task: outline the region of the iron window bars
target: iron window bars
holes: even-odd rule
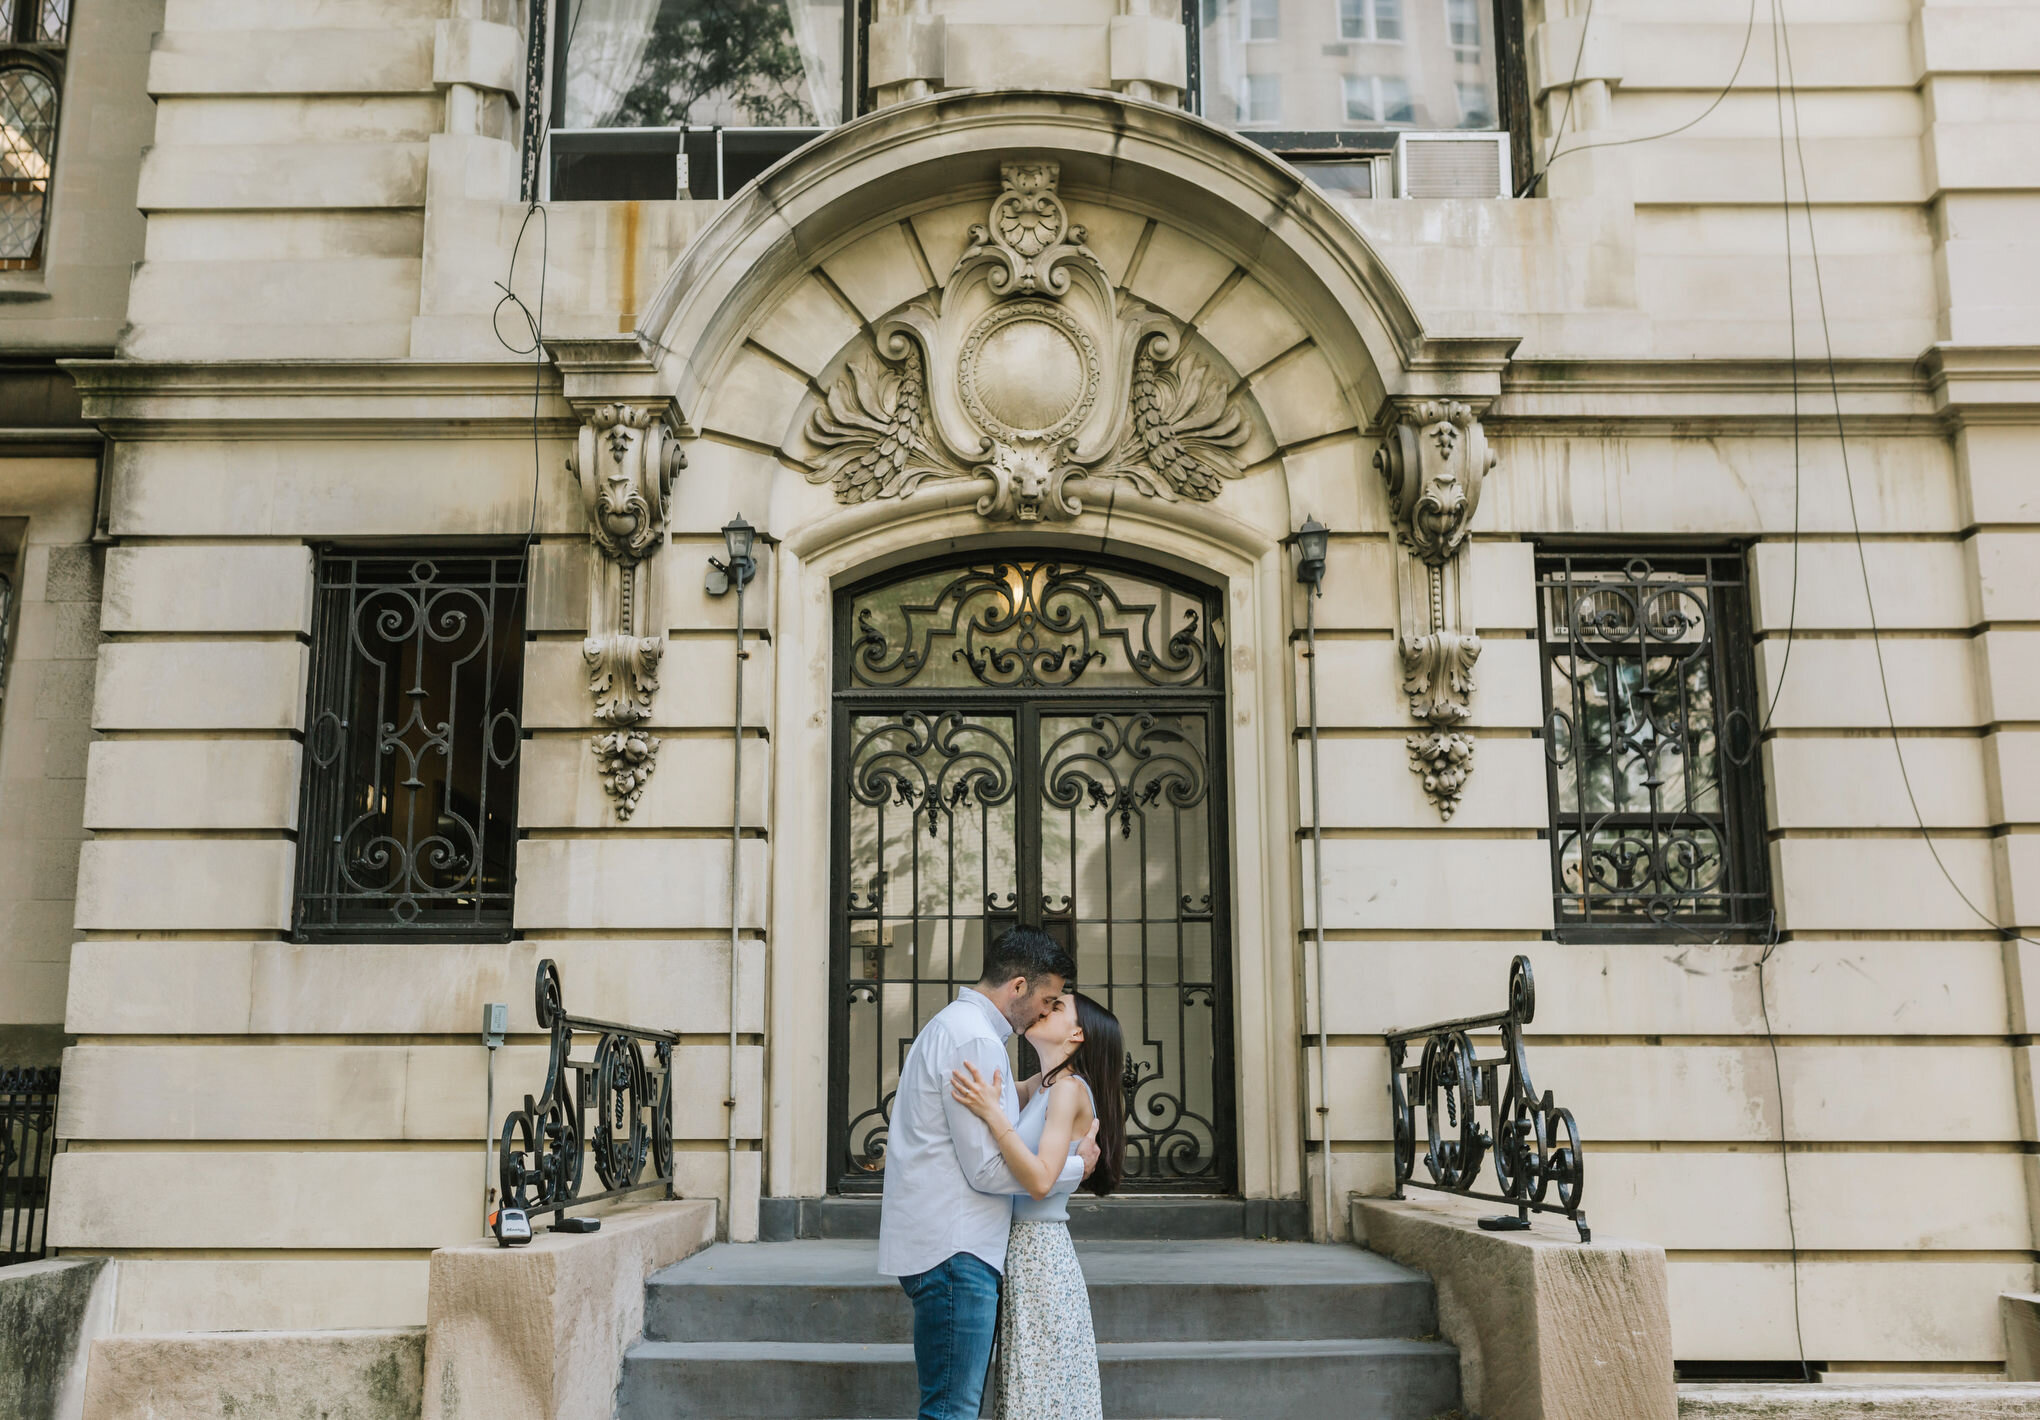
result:
[[[1480,1227],[1492,1231],[1525,1230],[1530,1211],[1560,1212],[1575,1224],[1582,1244],[1592,1240],[1582,1203],[1584,1182],[1583,1143],[1571,1110],[1556,1105],[1550,1090],[1538,1096],[1529,1073],[1522,1029],[1534,1019],[1534,979],[1528,957],[1517,955],[1510,966],[1508,1007],[1502,1012],[1385,1033],[1389,1055],[1396,1198],[1401,1200],[1405,1187],[1418,1187],[1516,1207],[1517,1216],[1481,1218]],[[1416,1181],[1416,1108],[1425,1110],[1427,1149],[1422,1158],[1430,1182]],[[1502,1054],[1482,1061],[1470,1037],[1491,1031],[1500,1032]],[[1474,1191],[1490,1149],[1499,1194]],[[1410,1042],[1424,1041],[1417,1065],[1406,1064]],[[1489,1128],[1480,1126],[1479,1107],[1488,1108]]]
[[[1737,550],[1650,557],[1562,553],[1538,558],[1538,599],[1556,929],[1560,940],[1678,940],[1757,932],[1769,922],[1769,905],[1759,759],[1760,714],[1749,631],[1743,557]]]
[[[418,938],[503,940],[510,934],[523,647],[523,555],[362,555],[326,549],[318,560],[298,861],[296,929],[299,940]]]
[[[65,54],[70,18],[70,0],[0,0],[0,271],[37,269],[43,264],[49,193],[55,163]]]
[[[39,1260],[46,1255],[49,1187],[55,1144],[54,1124],[61,1072],[56,1067],[0,1069],[0,1267]]]
[[[535,1217],[657,1186],[673,1197],[672,1067],[676,1033],[568,1015],[564,1010],[560,974],[553,960],[543,959],[536,971],[535,1004],[538,1027],[549,1032],[549,1057],[543,1090],[505,1117],[500,1134],[499,1178],[501,1205]],[[580,1191],[586,1155],[591,1152],[604,1191],[583,1196]],[[592,1058],[570,1059],[576,1032],[598,1035]],[[654,1168],[651,1178],[640,1178],[648,1159]]]

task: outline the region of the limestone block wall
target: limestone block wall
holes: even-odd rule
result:
[[[481,1148],[513,1101],[540,1088],[545,1053],[530,1003],[537,960],[558,961],[572,1011],[679,1030],[678,1182],[686,1197],[722,1197],[730,1008],[728,904],[732,647],[726,608],[699,595],[709,533],[735,510],[699,507],[676,522],[674,635],[657,729],[666,739],[660,774],[627,833],[596,785],[582,639],[588,552],[579,493],[564,468],[574,416],[548,392],[533,446],[528,368],[470,369],[453,431],[422,438],[412,412],[446,385],[428,365],[362,382],[250,373],[239,397],[214,402],[235,377],[191,367],[203,433],[121,443],[96,696],[79,718],[102,734],[83,797],[94,838],[81,866],[66,1024],[78,1043],[67,1053],[51,1240],[58,1248],[122,1256],[116,1319],[119,1331],[422,1325],[428,1251],[481,1232]],[[513,546],[531,530],[516,942],[496,946],[418,942],[293,944],[290,935],[314,545]],[[739,961],[739,1229],[755,1216],[762,1063],[763,957],[748,944]],[[755,938],[767,881],[763,810],[768,764],[755,754],[744,927]],[[497,1064],[498,1118],[485,1119],[480,1009],[487,1000],[511,1004],[511,1037]],[[753,705],[770,706],[770,644],[753,648]],[[337,420],[353,421],[358,437],[331,438]],[[178,411],[174,384],[156,411]]]
[[[94,660],[99,640],[100,554],[90,543],[97,466],[90,459],[9,460],[0,474],[0,562],[15,587],[4,681],[0,689],[0,1054],[9,1064],[56,1064],[61,1048],[84,789]]]
[[[1077,215],[1116,283],[1194,327],[1238,371],[1280,450],[1225,493],[1215,515],[1269,538],[1314,513],[1335,531],[1321,642],[1333,1191],[1381,1191],[1387,1179],[1384,1030],[1499,1005],[1509,956],[1529,951],[1542,988],[1531,1059],[1590,1137],[1595,1226],[1667,1246],[1680,1358],[1788,1358],[1796,1285],[1809,1356],[1839,1364],[1986,1368],[1999,1358],[1995,1295],[2033,1286],[2031,958],[1967,908],[1923,849],[1884,725],[1881,649],[1914,791],[1949,874],[1995,923],[2032,929],[2040,908],[2032,560],[2035,375],[2016,351],[2030,298],[2032,10],[1837,0],[1791,13],[1815,227],[1881,642],[1870,639],[1839,444],[1818,420],[1827,367],[1805,364],[1796,519],[1785,284],[1790,269],[1802,360],[1821,350],[1804,214],[1787,268],[1776,128],[1767,30],[1719,110],[1679,137],[1561,159],[1540,201],[1345,204],[1431,332],[1523,337],[1486,423],[1500,457],[1475,530],[1478,766],[1458,814],[1442,823],[1406,766],[1390,532],[1367,432],[1301,310],[1205,237],[1205,213],[1158,210],[1140,190],[1086,196]],[[318,359],[318,367],[149,366],[95,409],[117,434],[108,592],[66,1023],[74,1034],[53,1238],[65,1249],[122,1253],[122,1328],[416,1325],[429,1247],[473,1234],[479,1201],[479,1003],[507,999],[516,1013],[501,1085],[530,1064],[529,973],[541,954],[560,960],[576,1010],[680,1026],[695,1090],[683,1115],[683,1191],[725,1193],[733,603],[699,591],[733,513],[788,539],[837,514],[792,435],[835,355],[879,317],[941,281],[990,191],[926,195],[857,231],[804,232],[799,269],[717,273],[733,292],[770,280],[777,296],[705,371],[661,563],[669,640],[652,727],[666,742],[639,812],[621,825],[594,782],[583,660],[588,548],[564,460],[575,422],[544,372],[534,441],[531,367],[506,357],[488,323],[522,218],[498,27],[522,21],[491,6],[386,0],[168,5],[148,80],[160,117],[139,190],[149,232],[123,353],[138,361]],[[1531,543],[1549,535],[1749,540],[1760,681],[1778,707],[1763,755],[1774,891],[1784,935],[1759,988],[1752,946],[1553,943]],[[521,536],[533,532],[516,944],[292,945],[289,912],[312,542]],[[827,1065],[817,807],[830,778],[806,717],[826,707],[829,563],[776,553],[752,591],[747,695],[735,1233],[754,1227],[756,1197],[820,1192]],[[1296,1198],[1309,1186],[1316,1025],[1295,672],[1273,648],[1300,618],[1283,555],[1221,563],[1202,564],[1269,617],[1233,646],[1236,700],[1270,792],[1236,828],[1235,880],[1260,956],[1240,987],[1248,1192]],[[1603,4],[1576,86],[1560,7],[1530,8],[1544,142],[1568,99],[1581,141],[1656,132],[1693,116],[1737,62],[1744,8]],[[716,204],[556,206],[544,251],[511,278],[527,297],[545,260],[555,334],[627,334]],[[994,530],[950,508],[859,544],[861,557],[902,558]],[[914,19],[894,100],[957,83]],[[1127,552],[1201,546],[1179,527],[1121,523],[1099,537]],[[1117,17],[1080,5],[1042,20],[1103,31],[1108,66]],[[0,758],[22,743],[10,691]],[[1025,63],[971,82],[1040,82]],[[959,32],[985,13],[932,5]]]

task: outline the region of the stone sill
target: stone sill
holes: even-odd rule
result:
[[[1679,1420],[1725,1420],[1729,1417],[1760,1417],[1764,1420],[1855,1420],[1858,1416],[1881,1420],[2009,1420],[2040,1416],[2040,1383],[1949,1383],[1921,1385],[1799,1384],[1683,1384],[1678,1387]]]

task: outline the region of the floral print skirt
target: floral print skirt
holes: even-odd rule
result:
[[[998,1361],[993,1383],[993,1420],[1103,1420],[1097,1352],[1086,1283],[1067,1228],[1063,1221],[1014,1221],[1008,1245],[998,1343]]]

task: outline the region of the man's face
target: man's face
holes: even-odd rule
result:
[[[1023,1033],[1040,1021],[1066,989],[1064,977],[1058,973],[1049,973],[1028,986],[1023,978],[1016,977],[1009,985],[1010,1003],[1003,1007],[1003,1012],[1015,1032]]]

